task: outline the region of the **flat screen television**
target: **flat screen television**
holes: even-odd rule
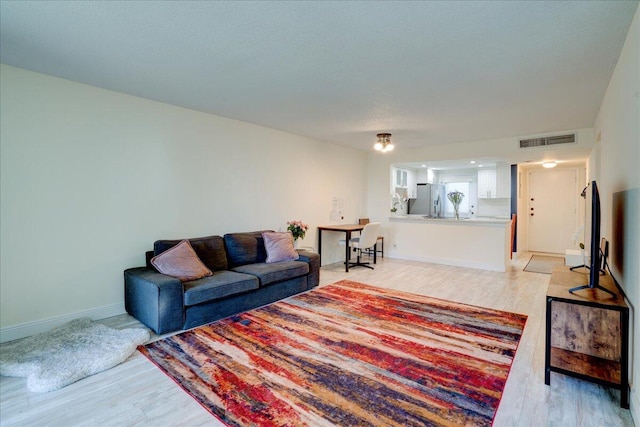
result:
[[[589,284],[569,289],[570,294],[580,290],[589,288],[594,289],[599,289],[608,293],[616,298],[616,294],[605,288],[599,285],[600,274],[603,268],[603,262],[607,262],[604,258],[606,254],[603,253],[604,247],[601,251],[601,205],[598,187],[595,180],[591,182],[591,215],[590,238],[590,261],[588,266],[586,266],[589,270]]]
[[[591,207],[590,248],[589,283],[589,288],[595,288],[599,286],[599,280],[601,265],[602,265],[600,249],[600,238],[601,216],[601,206],[598,188],[595,179],[591,184]]]

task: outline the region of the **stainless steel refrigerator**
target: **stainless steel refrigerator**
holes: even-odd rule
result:
[[[417,184],[417,191],[416,198],[412,199],[409,199],[408,214],[423,215],[433,217],[442,217],[444,212],[444,186],[439,184]]]

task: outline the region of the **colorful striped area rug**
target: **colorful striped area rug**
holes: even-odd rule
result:
[[[344,280],[260,308],[139,347],[140,351],[222,422],[232,426],[491,426],[526,320],[524,315],[466,305]]]

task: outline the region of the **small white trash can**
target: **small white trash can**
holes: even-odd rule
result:
[[[572,267],[581,265],[585,264],[585,262],[582,250],[565,250],[565,265]]]

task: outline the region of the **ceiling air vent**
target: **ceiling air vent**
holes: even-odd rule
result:
[[[575,134],[568,134],[564,135],[559,135],[547,137],[536,138],[520,140],[520,148],[526,148],[544,146],[562,144],[571,143],[575,143]]]

